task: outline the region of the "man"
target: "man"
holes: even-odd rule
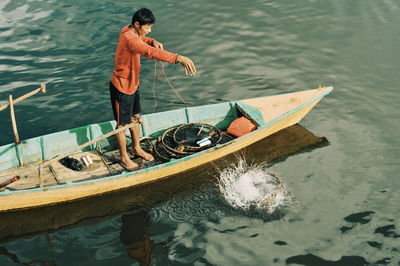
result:
[[[117,122],[117,128],[120,128],[129,123],[136,123],[130,130],[133,144],[132,149],[133,155],[141,157],[145,160],[150,161],[154,159],[152,155],[146,152],[140,147],[139,140],[140,129],[139,125],[140,111],[139,79],[140,69],[140,57],[144,56],[148,58],[173,63],[181,63],[184,68],[186,75],[194,76],[196,72],[195,64],[189,58],[163,50],[163,44],[146,36],[151,30],[155,22],[155,18],[152,12],[148,9],[142,8],[133,15],[131,24],[124,27],[121,31],[115,56],[115,63],[114,72],[110,82],[110,95],[114,117]],[[116,133],[116,137],[121,157],[120,165],[129,171],[134,171],[140,167],[129,158],[126,147],[126,141],[125,132]]]

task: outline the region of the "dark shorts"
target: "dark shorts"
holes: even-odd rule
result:
[[[132,95],[125,94],[117,90],[111,81],[109,85],[110,89],[110,96],[114,117],[118,125],[125,125],[131,123],[132,116],[141,113],[140,100],[140,96],[139,89]]]

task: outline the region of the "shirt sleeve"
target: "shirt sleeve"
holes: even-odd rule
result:
[[[154,39],[144,36],[142,37],[141,37],[143,41],[149,45],[151,45],[152,47]]]
[[[130,38],[128,41],[128,47],[132,52],[137,53],[150,59],[155,59],[175,64],[177,59],[178,55],[158,48],[153,47],[149,45],[144,41],[140,38]]]

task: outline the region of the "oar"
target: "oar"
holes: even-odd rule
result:
[[[46,85],[45,83],[41,83],[41,87],[30,92],[13,100],[13,104],[15,104],[23,100],[36,94],[40,92],[45,93],[46,93]],[[7,103],[1,106],[0,107],[0,111],[1,111],[9,107],[10,105],[11,104]]]
[[[120,128],[103,135],[98,137],[79,146],[71,150],[52,159],[48,161],[43,163],[42,166],[45,167],[58,160],[74,153],[92,144],[109,137],[127,129],[135,125],[137,123],[135,122],[136,123],[131,123],[124,126]]]
[[[9,95],[9,99],[8,103],[4,104],[5,105],[0,106],[0,111],[4,110],[9,107],[10,109],[10,113],[12,125],[13,133],[14,133],[15,143],[18,144],[20,143],[20,140],[18,132],[17,127],[14,109],[14,105],[19,102],[40,92],[45,93],[46,93],[46,87],[45,83],[41,83],[41,87],[26,94],[14,100],[13,99],[12,95]],[[22,166],[23,164],[24,163],[20,160],[20,165]],[[22,157],[18,156],[18,158]]]

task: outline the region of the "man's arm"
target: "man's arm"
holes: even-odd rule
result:
[[[146,43],[149,45],[153,45],[153,42],[156,40],[145,36],[142,36],[141,39]]]
[[[191,59],[187,57],[169,52],[165,50],[159,49],[149,45],[143,41],[143,42],[136,38],[134,39],[130,39],[128,45],[130,50],[148,58],[167,62],[172,63],[181,63],[184,68],[186,75],[194,76],[196,72],[196,69],[194,64]]]
[[[155,47],[155,48],[164,49],[162,43],[157,41],[154,39],[144,36],[143,35],[142,40],[145,42],[149,45]]]
[[[151,59],[155,59],[171,63],[176,63],[176,60],[178,55],[164,50],[159,49],[149,45],[140,38],[133,38],[128,40],[128,48],[133,52],[134,52]]]

